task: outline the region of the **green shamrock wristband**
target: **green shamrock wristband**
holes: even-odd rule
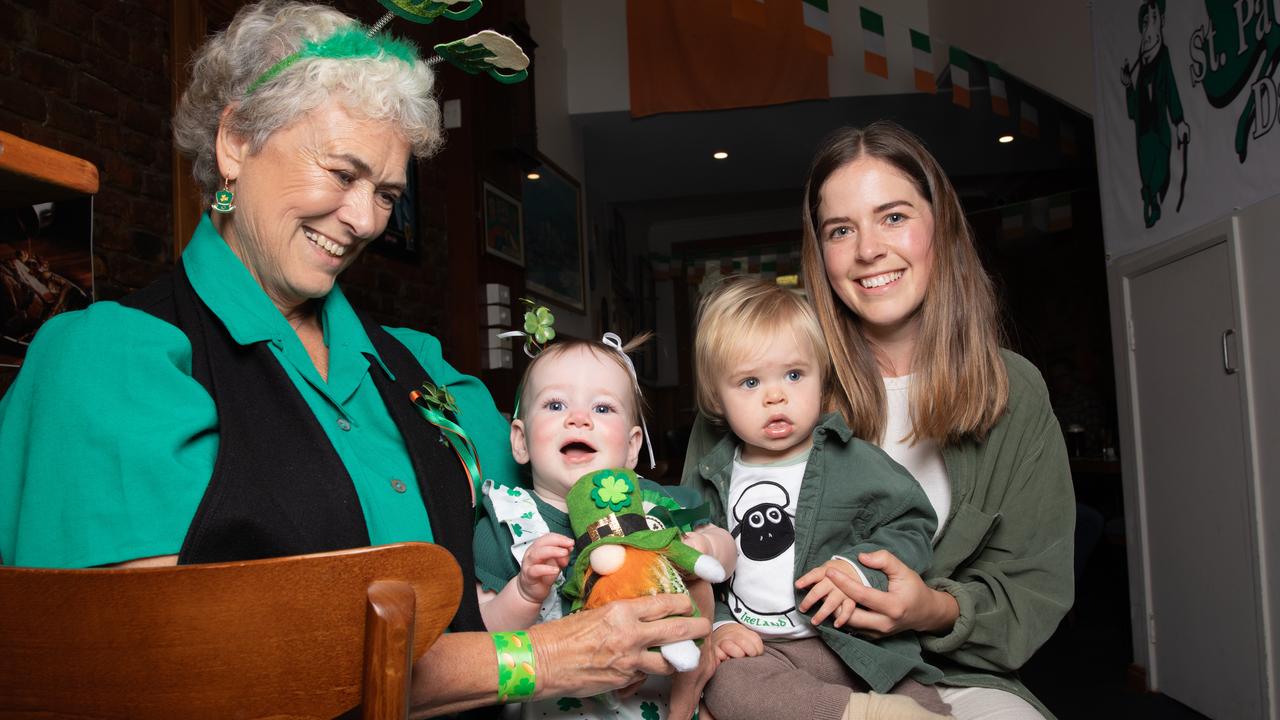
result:
[[[518,702],[533,697],[536,687],[536,671],[532,645],[527,632],[523,631],[491,633],[496,653],[498,676],[498,684],[497,699],[499,703]]]

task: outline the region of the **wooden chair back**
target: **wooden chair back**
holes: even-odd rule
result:
[[[0,718],[125,718],[136,719],[333,718],[359,705],[363,719],[406,719],[411,666],[439,636],[455,614],[463,589],[459,566],[445,549],[425,543],[400,544],[277,559],[158,568],[65,570],[0,567]]]

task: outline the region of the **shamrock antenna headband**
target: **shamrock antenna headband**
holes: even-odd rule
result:
[[[410,0],[378,0],[388,10],[367,32],[359,24],[338,29],[328,37],[318,41],[304,40],[302,47],[275,63],[250,84],[245,93],[247,97],[304,58],[350,59],[368,57],[414,63],[418,56],[412,45],[379,33],[397,16],[422,24],[427,24],[442,16],[452,20],[467,20],[482,8],[482,0],[431,0],[423,3]],[[502,84],[518,83],[527,78],[528,57],[513,39],[491,30],[483,30],[464,38],[433,46],[438,54],[426,61],[433,65],[444,59],[470,75],[484,72]],[[449,9],[458,5],[466,5],[461,10]]]
[[[528,57],[512,39],[492,30],[483,30],[465,38],[433,46],[438,55],[428,60],[431,65],[443,59],[469,74],[484,72],[502,84],[518,83],[527,78]],[[396,16],[421,24],[428,24],[440,17],[457,21],[467,20],[479,12],[483,4],[481,0],[378,0],[387,11],[370,29],[369,36],[377,34]]]

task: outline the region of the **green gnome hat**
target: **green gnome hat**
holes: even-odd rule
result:
[[[576,561],[567,573],[567,582],[562,590],[567,597],[580,599],[574,606],[579,606],[583,580],[589,567],[591,551],[603,544],[622,544],[646,550],[661,551],[679,541],[681,530],[676,527],[655,530],[649,523],[643,507],[643,494],[635,471],[624,468],[610,468],[589,473],[578,480],[568,493],[566,501],[571,527],[575,537]]]

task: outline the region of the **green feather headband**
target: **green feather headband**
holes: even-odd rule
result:
[[[366,57],[384,59],[398,59],[412,66],[418,59],[417,52],[412,45],[383,34],[378,34],[370,37],[362,26],[355,24],[340,28],[323,41],[317,42],[305,40],[302,48],[281,59],[256,79],[245,92],[246,96],[250,95],[263,85],[276,77],[303,58],[353,59]]]

